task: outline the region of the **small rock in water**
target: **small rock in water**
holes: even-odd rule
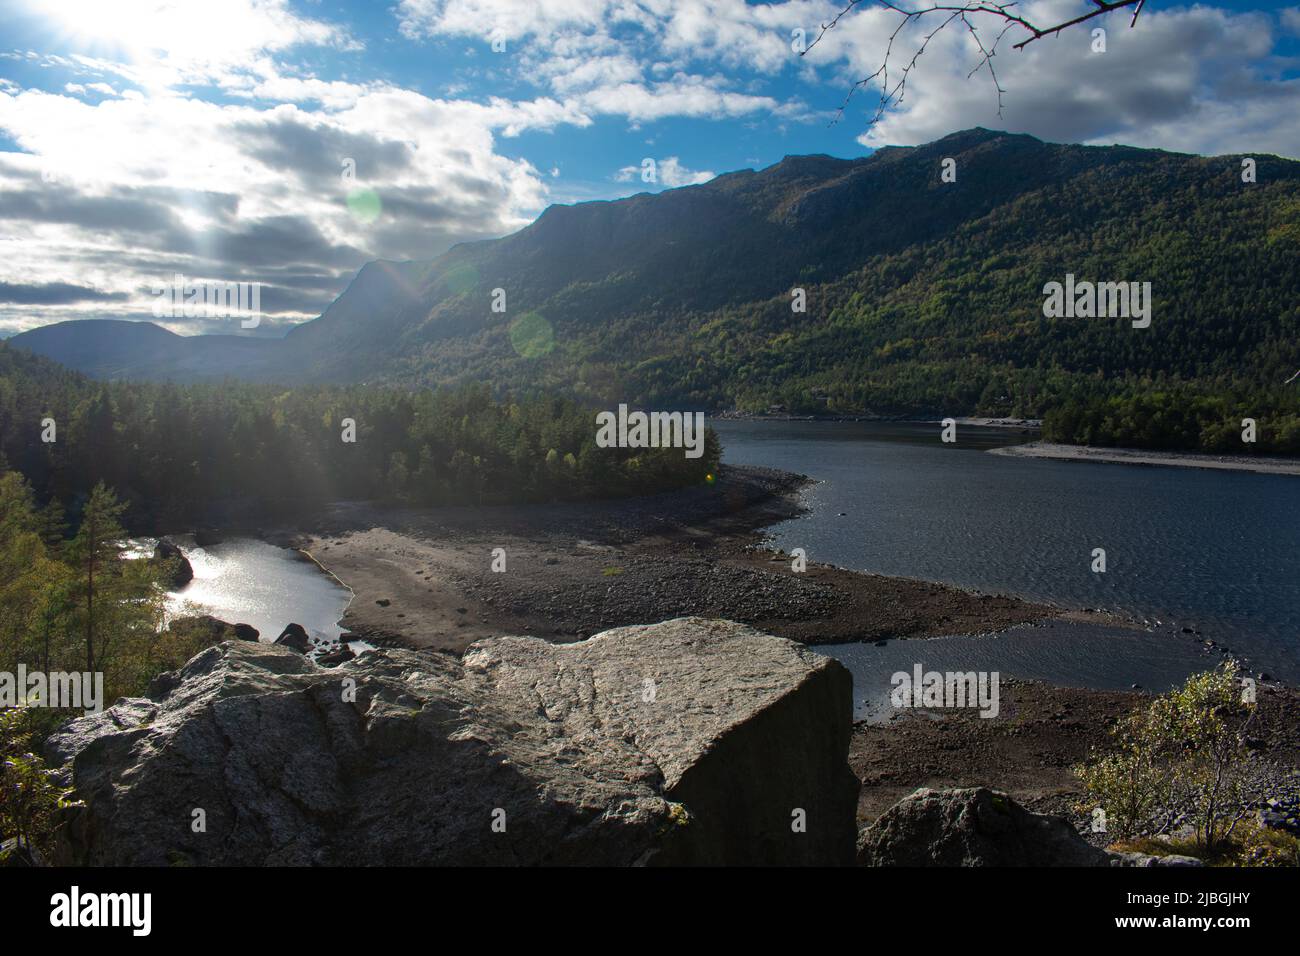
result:
[[[162,539],[157,544],[153,553],[153,561],[158,562],[167,562],[170,566],[170,572],[167,576],[166,583],[174,590],[178,590],[190,582],[194,576],[192,566],[179,547],[169,541]]]
[[[356,655],[348,645],[344,644],[338,644],[336,648],[318,656],[317,663],[323,666],[336,666],[354,658]]]
[[[296,623],[290,623],[275,641],[276,645],[285,646],[304,654],[309,650],[311,643],[310,639],[303,627]]]

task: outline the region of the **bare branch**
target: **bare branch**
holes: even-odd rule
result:
[[[899,19],[889,38],[881,66],[872,74],[857,81],[851,86],[832,123],[838,123],[855,92],[879,80],[880,98],[869,127],[876,125],[890,107],[902,102],[910,73],[934,36],[956,20],[960,21],[976,44],[981,56],[968,75],[968,80],[987,66],[997,97],[999,118],[1002,114],[1004,89],[1000,84],[993,61],[1000,43],[1010,30],[1017,29],[1025,36],[1012,47],[1018,51],[1044,37],[1058,34],[1068,28],[1119,9],[1134,7],[1130,27],[1134,26],[1146,0],[1089,0],[1093,8],[1079,16],[1048,26],[1040,26],[1015,12],[1016,1],[974,0],[958,4],[935,2],[928,6],[906,7],[893,0],[847,0],[846,6],[828,23],[822,24],[817,36],[799,55],[805,56],[846,16],[862,4],[869,3],[897,14]],[[926,34],[908,62],[897,72],[892,87],[890,73],[896,41],[905,28],[936,14],[941,15],[939,25]],[[976,22],[1000,23],[1003,27],[991,44],[985,45]]]

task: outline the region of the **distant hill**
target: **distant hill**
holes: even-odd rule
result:
[[[500,389],[552,388],[590,402],[760,410],[777,403],[793,411],[1040,414],[1053,403],[1170,388],[1253,393],[1279,383],[1300,367],[1300,269],[1300,162],[1258,155],[1258,183],[1241,182],[1241,157],[1206,158],[1141,149],[1047,144],[1031,137],[972,129],[921,147],[887,147],[864,159],[794,156],[764,170],[728,173],[708,183],[613,201],[549,207],[534,223],[512,236],[458,246],[431,262],[368,264],[327,312],[277,342],[227,337],[161,338],[146,324],[128,334],[94,328],[92,347],[70,323],[18,335],[10,341],[94,375],[182,379],[232,375],[293,381],[360,381],[415,385],[485,381]],[[1150,329],[1133,329],[1127,319],[1044,318],[1042,286],[1069,273],[1084,281],[1151,281],[1154,311]],[[791,311],[791,288],[806,290],[807,312]],[[956,160],[956,183],[940,181],[943,159]],[[506,312],[491,310],[496,289],[504,290]]]
[[[228,377],[265,378],[274,376],[280,367],[279,356],[285,351],[283,341],[226,335],[180,336],[150,322],[111,320],[76,320],[49,325],[10,337],[10,344],[53,359],[77,371],[105,380],[132,379],[185,382]]]

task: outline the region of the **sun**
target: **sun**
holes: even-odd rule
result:
[[[136,48],[142,26],[161,5],[147,0],[59,0],[58,3],[32,2],[32,10],[50,19],[61,38],[73,42],[79,47],[106,47],[128,52]]]

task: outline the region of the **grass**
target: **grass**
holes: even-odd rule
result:
[[[1244,820],[1235,828],[1231,839],[1210,851],[1200,845],[1194,836],[1153,838],[1139,837],[1117,842],[1110,846],[1111,850],[1143,853],[1157,856],[1180,855],[1195,857],[1209,866],[1225,867],[1256,866],[1281,867],[1300,866],[1300,838],[1285,831],[1262,826],[1251,820]]]

